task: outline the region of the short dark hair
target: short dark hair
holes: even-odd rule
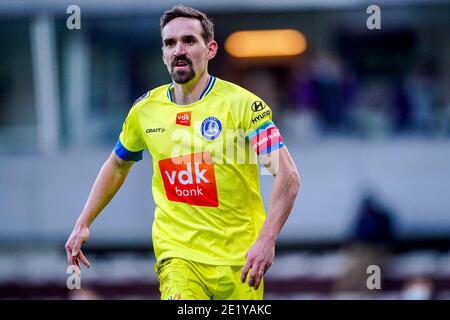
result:
[[[168,10],[164,12],[160,19],[160,24],[161,32],[166,25],[172,20],[179,17],[193,18],[199,20],[203,29],[202,36],[206,43],[207,43],[214,39],[214,25],[211,19],[206,16],[206,14],[200,11],[193,8],[181,5],[177,5]]]

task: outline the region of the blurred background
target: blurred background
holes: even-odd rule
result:
[[[215,35],[220,47],[218,55],[210,64],[210,72],[220,78],[240,84],[263,98],[273,108],[275,120],[302,176],[302,191],[278,241],[275,263],[266,276],[266,299],[450,299],[450,82],[450,2],[430,0],[353,1],[335,0],[221,1],[183,1],[205,12],[216,22]],[[90,239],[84,248],[93,267],[82,270],[81,290],[68,290],[64,245],[83,206],[98,171],[115,145],[124,119],[133,101],[152,88],[171,81],[162,62],[159,18],[163,11],[181,1],[119,0],[1,0],[0,5],[0,277],[0,298],[75,299],[159,299],[151,240],[154,203],[151,194],[152,164],[148,154],[134,167],[124,186],[92,226]],[[296,29],[295,36],[281,45],[267,36],[249,46],[257,51],[245,57],[239,55],[239,49],[250,44],[236,38],[236,31]],[[380,6],[381,29],[369,30],[366,25],[368,5]],[[366,284],[370,264],[381,267],[381,289],[369,290]],[[81,17],[80,29],[68,29],[67,20],[75,11],[67,10],[70,5],[78,5]],[[261,189],[267,207],[270,197],[273,177],[261,176]],[[282,53],[290,45],[299,50],[293,53]]]

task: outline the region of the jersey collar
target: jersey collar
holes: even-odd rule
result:
[[[211,75],[209,80],[205,88],[201,94],[199,98],[199,100],[200,100],[208,95],[211,91],[216,81],[216,77],[215,77]],[[171,102],[175,102],[173,100],[172,92],[171,90],[173,86],[173,82],[168,86],[167,93],[167,97]]]

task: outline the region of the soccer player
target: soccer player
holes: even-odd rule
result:
[[[241,87],[208,74],[208,63],[216,54],[219,44],[214,40],[213,23],[203,12],[184,6],[176,6],[162,14],[161,25],[163,60],[174,82],[151,90],[136,101],[129,111],[115,148],[101,169],[85,205],[65,246],[69,264],[79,267],[80,262],[89,267],[89,263],[81,249],[82,243],[88,239],[90,226],[96,217],[109,202],[121,186],[133,164],[141,159],[143,150],[148,149],[153,161],[152,191],[156,206],[152,231],[152,237],[156,260],[155,268],[160,284],[161,299],[263,299],[263,276],[273,263],[276,239],[289,215],[300,187],[300,179],[295,165],[272,119],[272,110],[259,98]],[[257,157],[275,177],[269,211],[266,215],[259,189],[259,175]]]

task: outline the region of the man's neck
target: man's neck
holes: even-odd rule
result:
[[[204,72],[198,80],[194,79],[184,84],[179,84],[175,82],[173,86],[174,94],[173,99],[176,104],[182,105],[186,105],[191,104],[197,101],[205,88],[210,78],[209,72]]]

